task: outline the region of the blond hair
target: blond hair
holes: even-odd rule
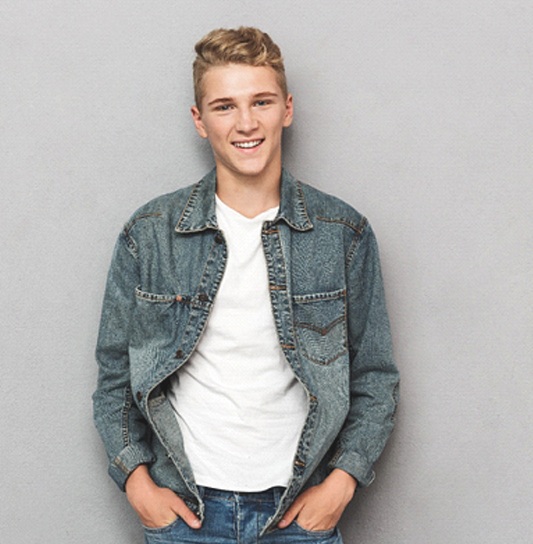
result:
[[[276,73],[278,83],[285,98],[288,94],[284,65],[280,49],[272,40],[269,35],[254,27],[241,27],[237,29],[216,29],[210,32],[195,44],[196,58],[193,63],[193,70],[194,92],[196,105],[200,108],[203,95],[202,82],[205,74],[211,67],[226,65],[232,63],[253,66],[267,66],[272,68]]]

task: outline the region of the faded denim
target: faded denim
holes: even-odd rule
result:
[[[272,309],[280,344],[294,373],[307,392],[309,410],[295,455],[291,480],[280,500],[276,511],[263,528],[267,532],[274,529],[281,516],[302,489],[320,483],[335,466],[353,475],[362,487],[370,484],[374,476],[372,467],[384,447],[393,425],[399,379],[393,356],[376,241],[368,221],[346,203],[298,181],[284,170],[282,175],[280,211],[274,220],[263,223],[262,240],[267,263]],[[109,473],[123,490],[128,475],[140,464],[148,464],[152,478],[159,485],[174,489],[201,518],[205,508],[184,450],[180,429],[165,394],[168,377],[185,364],[199,342],[223,274],[228,250],[222,233],[217,226],[215,208],[216,170],[195,184],[152,200],[135,213],[118,238],[108,277],[96,353],[99,366],[98,388],[93,396],[95,421],[109,456]]]
[[[306,530],[295,521],[284,529],[278,529],[266,535],[260,536],[262,528],[274,513],[284,488],[275,488],[257,493],[238,493],[207,488],[200,488],[200,494],[205,505],[205,521],[200,529],[191,529],[184,521],[179,518],[163,528],[145,528],[145,544],[305,544],[344,544],[338,528],[320,531]]]

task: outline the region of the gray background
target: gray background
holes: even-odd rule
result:
[[[90,397],[97,377],[93,354],[105,276],[116,236],[131,212],[151,197],[197,180],[211,164],[209,150],[194,132],[188,110],[192,100],[190,68],[193,43],[212,27],[251,24],[265,28],[282,47],[296,106],[296,119],[286,136],[286,165],[299,177],[348,200],[369,217],[379,237],[398,362],[404,379],[398,426],[378,467],[378,480],[349,506],[342,523],[346,544],[532,543],[533,539],[532,349],[533,117],[533,5],[530,0],[296,1],[151,1],[3,0],[0,4],[1,56],[1,176],[0,241],[1,304],[0,531],[3,544],[142,543],[139,527],[123,496],[106,475],[105,454],[92,424]]]

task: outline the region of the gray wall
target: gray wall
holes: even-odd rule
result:
[[[286,163],[299,177],[348,200],[371,219],[380,243],[398,362],[404,377],[398,427],[379,465],[376,484],[357,495],[341,523],[347,544],[531,543],[532,468],[533,228],[533,87],[532,68],[533,5],[530,0],[296,1],[149,1],[3,0],[0,6],[1,51],[0,266],[2,285],[1,315],[0,528],[3,544],[142,543],[139,527],[124,498],[106,475],[104,452],[92,424],[90,396],[97,377],[93,354],[105,276],[116,234],[132,211],[147,199],[198,179],[212,163],[207,149],[194,132],[188,111],[191,100],[190,66],[194,41],[213,27],[252,24],[266,29],[282,45],[296,103],[296,119],[286,138]]]

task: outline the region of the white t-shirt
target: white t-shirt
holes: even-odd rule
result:
[[[262,222],[275,218],[277,208],[270,209],[252,218],[247,218],[226,205],[217,197],[216,208],[217,220],[228,247],[228,258],[225,271],[204,333],[192,357],[173,377],[169,397],[182,431],[185,449],[192,466],[196,481],[199,485],[235,491],[260,491],[275,486],[286,486],[291,476],[294,456],[308,408],[305,390],[295,377],[279,345],[269,296],[267,267],[261,240]]]

